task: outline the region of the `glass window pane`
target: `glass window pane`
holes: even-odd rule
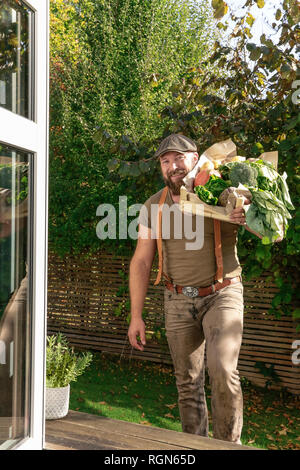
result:
[[[8,448],[15,444],[17,440],[24,438],[29,432],[30,354],[30,336],[31,314],[29,284],[30,286],[30,232],[29,215],[31,195],[30,185],[33,155],[0,144],[0,448]]]
[[[33,81],[32,59],[33,45],[33,12],[20,0],[1,0],[0,7],[0,106],[22,116],[34,120],[33,111],[32,95]]]

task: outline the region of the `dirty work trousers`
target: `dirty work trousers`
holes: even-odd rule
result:
[[[206,359],[211,387],[212,426],[214,438],[239,443],[243,421],[243,399],[237,367],[239,353],[242,339],[243,319],[243,286],[241,282],[226,287],[206,297],[189,298],[183,294],[178,294],[165,289],[164,294],[165,316],[166,333],[175,371],[179,409],[183,431],[208,437],[208,415],[204,388],[205,376],[204,351],[206,346]]]

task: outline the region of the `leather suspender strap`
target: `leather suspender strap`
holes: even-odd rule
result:
[[[215,253],[217,268],[216,277],[215,275],[215,280],[221,283],[223,282],[223,259],[222,254],[221,233],[221,228],[220,221],[216,219],[214,219],[214,231],[215,249]]]
[[[164,274],[164,276],[168,278],[168,276],[163,273],[163,261],[162,240],[162,208],[167,196],[168,191],[168,187],[167,186],[163,189],[159,202],[158,212],[157,229],[157,245],[159,260],[159,264],[158,266],[159,268],[156,280],[153,285],[155,285],[159,284],[162,274]]]

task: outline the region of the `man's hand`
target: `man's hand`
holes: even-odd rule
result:
[[[139,236],[135,252],[130,264],[129,283],[131,310],[131,321],[128,331],[128,335],[130,343],[134,348],[143,351],[146,343],[145,336],[145,325],[142,316],[143,307],[149,283],[151,269],[156,250],[156,239],[151,239],[151,228],[139,224]]]
[[[230,215],[230,219],[235,223],[239,224],[240,225],[246,225],[245,212],[243,207],[240,207],[233,209]],[[244,198],[244,205],[246,205],[250,204],[251,201],[249,200],[250,199]]]
[[[233,209],[230,215],[230,219],[231,219],[233,223],[236,223],[240,225],[245,225],[246,222],[244,209],[241,207],[239,208],[237,208]]]
[[[146,344],[145,333],[145,325],[143,320],[141,319],[132,319],[129,327],[128,334],[129,340],[131,345],[136,349],[143,351]],[[139,336],[140,340],[137,340]]]

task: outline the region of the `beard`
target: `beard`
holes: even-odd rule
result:
[[[176,170],[168,173],[167,177],[164,177],[164,181],[165,183],[170,189],[174,196],[175,195],[180,195],[180,189],[183,183],[183,178],[187,175],[188,171],[184,170]],[[175,181],[173,181],[170,177],[174,175],[179,175],[183,176],[179,179]]]

